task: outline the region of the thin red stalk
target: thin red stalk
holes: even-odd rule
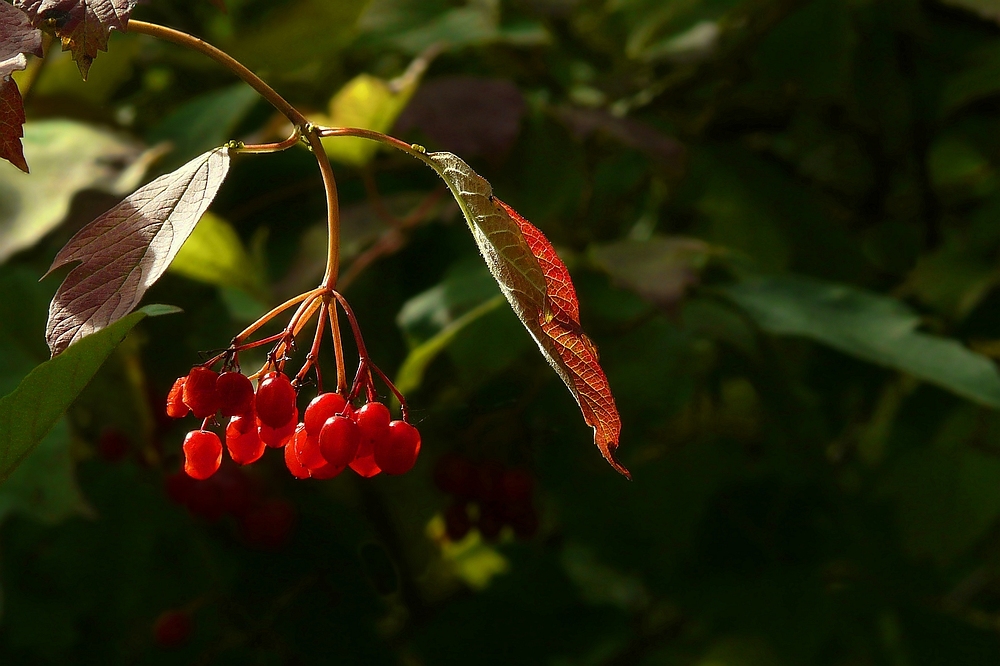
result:
[[[330,301],[327,306],[328,314],[331,327],[334,344],[334,348],[337,370],[337,392],[343,395],[347,393],[347,380],[345,362],[343,350],[342,341],[336,302]]]
[[[333,294],[347,315],[358,347],[359,356],[364,360],[368,358],[368,354],[355,316],[352,310],[344,297],[339,293],[334,290]]]

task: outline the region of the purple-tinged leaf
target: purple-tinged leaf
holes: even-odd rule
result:
[[[103,329],[130,313],[137,305],[145,292],[165,271],[213,200],[228,173],[230,162],[228,148],[218,148],[198,157],[176,171],[157,178],[79,231],[56,256],[49,272],[71,263],[78,262],[60,286],[50,305],[46,339],[52,355],[56,356],[82,337]]]
[[[137,4],[137,0],[14,0],[14,5],[28,13],[34,25],[52,29],[62,42],[64,50],[70,50],[85,80],[90,67],[99,50],[106,51],[111,29],[125,31],[130,14]]]
[[[25,119],[22,100],[18,87],[11,77],[12,72],[25,69],[27,63],[24,53],[31,53],[38,56],[42,56],[41,31],[32,27],[28,14],[5,2],[0,2],[0,158],[8,160],[24,172],[29,171],[24,157],[21,141]]]

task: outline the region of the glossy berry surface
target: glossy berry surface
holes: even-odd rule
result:
[[[241,465],[251,464],[261,458],[266,448],[265,444],[260,438],[254,419],[249,416],[234,416],[226,428],[226,446],[232,460]]]
[[[290,442],[296,430],[298,415],[297,409],[293,407],[292,412],[287,422],[280,427],[275,428],[264,423],[258,418],[258,432],[261,439],[268,447],[275,448],[279,448],[283,447]]]
[[[305,411],[304,420],[305,429],[311,434],[318,436],[328,419],[343,412],[346,406],[346,400],[339,393],[322,393],[312,400]]]
[[[272,372],[265,376],[258,387],[256,395],[256,409],[257,417],[262,424],[274,428],[283,428],[292,418],[296,408],[296,394],[288,377],[282,373]]]
[[[303,426],[299,425],[296,429],[293,439],[292,445],[285,446],[284,451],[284,458],[286,466],[289,471],[295,478],[302,479],[306,479],[311,477],[311,471],[300,462],[296,451],[295,442],[300,438],[305,438],[307,434]]]
[[[387,435],[381,439],[375,441],[373,451],[375,463],[388,474],[397,475],[406,473],[414,466],[420,450],[421,444],[419,432],[415,427],[404,421],[397,420],[390,423],[387,429]]]
[[[216,390],[220,411],[224,417],[244,416],[253,412],[254,406],[254,389],[251,381],[244,374],[237,372],[226,372],[219,375],[216,384]]]
[[[329,479],[339,475],[347,466],[337,466],[329,463],[321,467],[313,470],[312,471],[312,478],[320,480]]]
[[[184,469],[187,474],[194,479],[203,480],[213,475],[219,468],[222,458],[222,444],[218,436],[213,432],[201,430],[189,432],[183,444],[183,450],[185,458]]]
[[[388,435],[391,416],[387,407],[379,402],[369,402],[359,409],[354,415],[354,420],[358,427],[359,434],[366,446],[374,446],[376,442],[384,440]]]
[[[319,437],[309,433],[304,424],[300,424],[293,441],[293,445],[295,449],[295,454],[300,464],[309,469],[314,470],[323,467],[327,465],[327,461],[323,456],[320,449]]]
[[[206,418],[215,414],[218,410],[219,404],[216,389],[216,384],[219,374],[209,369],[202,367],[196,367],[191,370],[184,383],[183,392],[183,401],[191,410],[197,418]]]
[[[360,431],[352,419],[341,416],[333,416],[327,420],[320,433],[319,443],[323,458],[330,464],[342,468],[351,463],[356,457],[360,443]]]
[[[191,410],[184,402],[184,387],[187,377],[181,377],[175,381],[168,394],[166,404],[166,414],[171,418],[177,419],[186,417]]]

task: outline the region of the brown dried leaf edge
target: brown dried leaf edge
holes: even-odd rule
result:
[[[440,152],[423,155],[424,159],[445,181],[460,206],[487,265],[514,311],[537,343],[543,355],[564,382],[576,400],[587,424],[594,429],[595,443],[607,461],[619,472],[630,479],[630,473],[617,459],[621,422],[607,378],[600,364],[596,348],[583,332],[579,320],[579,304],[568,270],[542,232],[506,204],[493,196],[490,184],[452,153]]]
[[[230,162],[229,150],[223,147],[203,154],[177,170],[156,179],[134,193],[79,231],[56,256],[47,274],[67,264],[81,262],[67,275],[50,304],[46,338],[52,356],[56,356],[82,337],[100,330],[119,320],[135,309],[147,289],[160,278],[215,197],[228,173]]]

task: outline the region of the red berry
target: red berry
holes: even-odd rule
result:
[[[253,418],[249,416],[234,416],[226,429],[226,446],[233,461],[241,465],[246,465],[255,462],[261,458],[265,449],[265,443],[261,440]]]
[[[218,376],[216,388],[220,410],[224,417],[243,416],[252,413],[254,406],[254,389],[251,381],[245,376],[238,372],[226,372]]]
[[[439,458],[434,468],[433,479],[436,486],[442,491],[460,498],[468,498],[472,496],[477,473],[476,469],[468,459],[453,453],[446,453]]]
[[[249,543],[270,550],[277,550],[283,546],[291,534],[296,518],[294,506],[285,500],[279,499],[271,499],[263,502],[249,511],[242,519],[243,535]]]
[[[353,417],[363,442],[368,446],[373,446],[387,438],[391,416],[387,407],[379,402],[369,402],[356,412]]]
[[[205,480],[217,471],[221,463],[222,455],[222,444],[218,436],[214,432],[200,430],[188,432],[183,445],[185,460],[184,471],[194,479]]]
[[[266,374],[258,387],[256,397],[256,407],[257,417],[261,423],[275,429],[283,427],[292,420],[296,405],[296,394],[288,377],[282,373],[276,372]]]
[[[333,478],[342,472],[347,466],[337,466],[329,463],[321,467],[312,471],[312,478],[321,480]]]
[[[284,455],[286,466],[294,477],[300,479],[310,478],[312,472],[300,463],[296,451],[296,447],[293,442],[293,445],[284,447]],[[303,426],[297,428],[294,437],[295,439],[308,436]]]
[[[354,460],[349,465],[351,469],[364,478],[370,478],[380,473],[381,470],[375,462],[372,447],[362,440],[359,445],[357,453]]]
[[[375,441],[373,454],[376,464],[388,474],[397,475],[408,472],[415,464],[421,445],[419,431],[412,425],[403,421],[396,420],[389,424],[387,437]]]
[[[266,445],[272,448],[279,448],[283,447],[292,439],[297,425],[298,415],[297,409],[293,407],[292,413],[289,419],[282,427],[274,428],[264,423],[257,419],[259,436]]]
[[[524,504],[530,502],[533,494],[534,486],[534,481],[529,471],[519,468],[505,469],[500,478],[499,491],[500,497],[506,502],[512,504]]]
[[[162,613],[155,622],[153,628],[154,641],[161,648],[176,648],[185,644],[191,635],[193,628],[193,624],[188,613],[180,610],[170,610]]]
[[[459,541],[467,535],[471,528],[471,523],[465,503],[454,503],[447,508],[444,513],[444,517],[446,532],[450,541],[455,542]]]
[[[122,432],[115,429],[107,429],[101,433],[98,443],[98,454],[105,460],[109,462],[116,463],[122,461],[127,455],[131,446],[129,440]]]
[[[183,398],[184,388],[187,377],[181,377],[176,380],[169,392],[166,403],[166,414],[171,418],[177,419],[185,417],[190,412],[190,408],[185,404]]]
[[[219,405],[216,385],[218,373],[204,367],[199,366],[192,369],[184,382],[183,393],[183,401],[191,410],[197,418],[206,418],[215,414],[218,410]]]
[[[295,455],[300,464],[310,470],[315,470],[327,465],[327,460],[323,457],[320,447],[318,436],[310,434],[304,424],[299,424],[302,426],[297,430],[292,444],[295,450]]]
[[[360,442],[360,433],[357,425],[349,418],[341,416],[333,416],[326,421],[319,436],[319,443],[322,455],[329,464],[342,468],[351,463],[356,457]]]
[[[337,393],[322,393],[312,400],[305,411],[304,422],[306,429],[311,435],[318,436],[327,420],[344,411],[346,404],[345,398]]]

